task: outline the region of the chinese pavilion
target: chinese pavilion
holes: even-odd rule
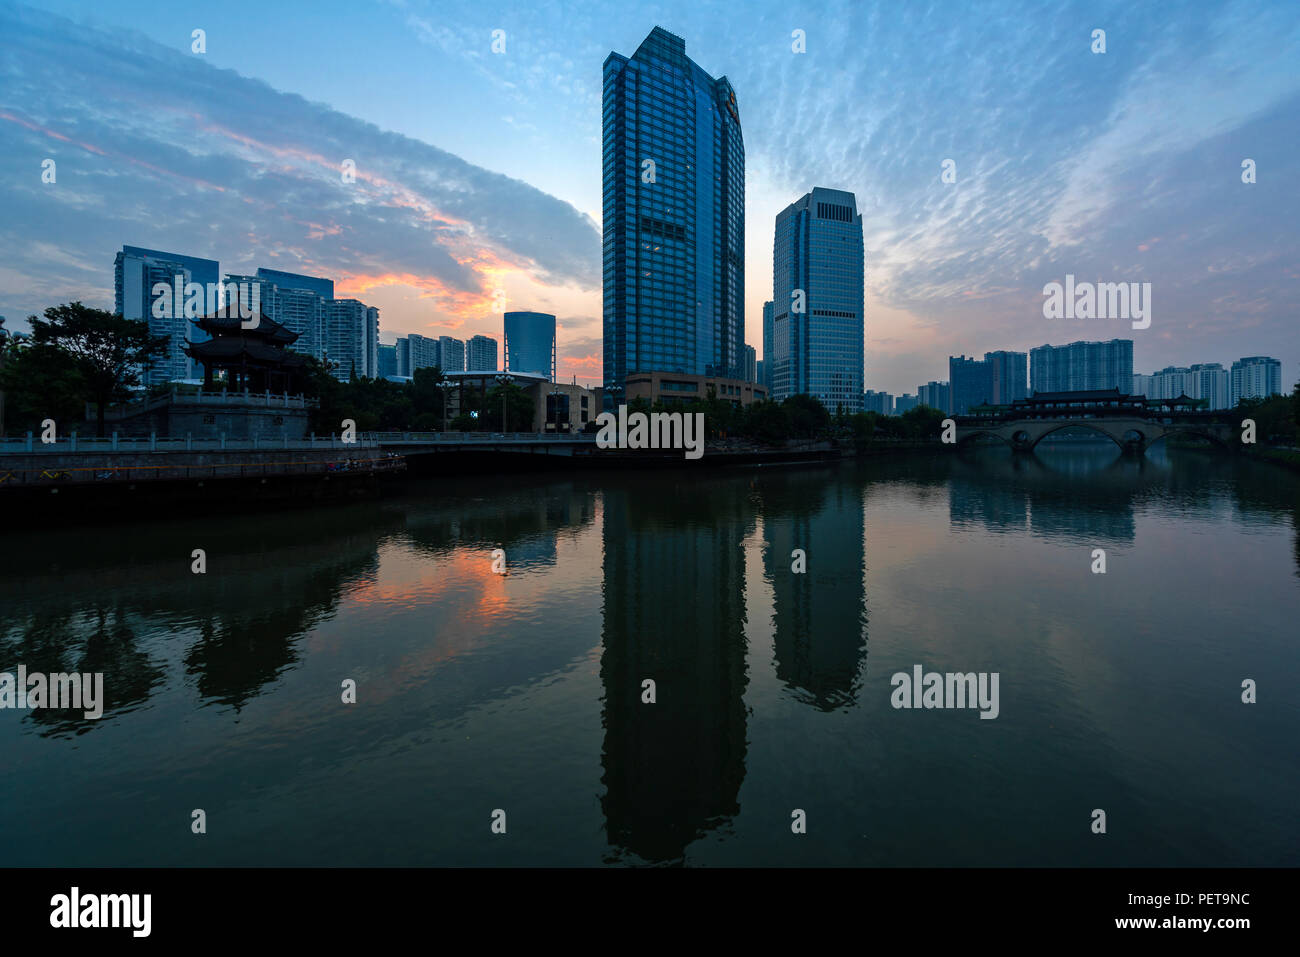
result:
[[[290,394],[298,391],[305,367],[305,357],[286,348],[300,336],[261,312],[257,325],[246,329],[238,309],[230,308],[192,321],[198,328],[210,336],[208,340],[188,343],[184,348],[185,353],[204,365],[204,391],[213,391],[214,374],[221,369],[225,372],[225,387],[231,391],[265,392]]]

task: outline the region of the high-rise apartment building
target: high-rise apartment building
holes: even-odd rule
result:
[[[378,376],[378,310],[354,299],[329,299],[322,302],[322,358],[337,378],[347,379],[353,376],[374,378]]]
[[[1133,340],[1114,339],[1100,342],[1077,341],[1064,346],[1043,345],[1030,351],[1030,390],[1036,392],[1087,391],[1117,389],[1123,394],[1131,394],[1133,385]]]
[[[875,412],[881,415],[894,415],[894,396],[890,393],[871,390],[865,390],[863,398],[863,411]]]
[[[1149,375],[1133,374],[1132,393],[1152,399],[1175,399],[1183,397],[1206,400],[1208,410],[1220,410],[1229,408],[1230,394],[1229,372],[1219,363],[1204,363],[1194,365],[1189,368],[1169,367]]]
[[[781,212],[776,219],[773,266],[773,395],[778,401],[798,393],[817,397],[832,413],[840,409],[852,413],[862,409],[864,367],[864,258],[862,224],[853,192],[817,187]]]
[[[493,338],[482,335],[475,335],[467,342],[467,350],[466,371],[498,371],[498,342]]]
[[[744,145],[735,93],[726,77],[714,78],[686,56],[684,40],[656,26],[630,58],[612,52],[604,62],[602,152],[604,393],[607,407],[621,403],[629,373],[659,371],[741,379],[744,338]]]
[[[438,365],[443,372],[462,372],[466,371],[465,363],[466,357],[465,341],[447,336],[439,336],[438,341]]]
[[[1232,363],[1230,374],[1230,405],[1235,408],[1243,398],[1261,398],[1281,393],[1281,363],[1275,358],[1260,356],[1242,358]]]
[[[931,381],[927,384],[919,386],[917,396],[918,404],[932,408],[946,413],[950,411],[949,382]]]
[[[209,338],[185,316],[183,309],[176,309],[174,299],[167,311],[172,314],[162,318],[154,316],[154,286],[162,282],[174,291],[177,275],[181,276],[182,294],[186,283],[197,283],[204,288],[204,306],[200,314],[207,314],[207,291],[219,282],[219,262],[212,260],[132,246],[124,246],[116,256],[114,267],[115,302],[114,311],[125,318],[147,321],[151,335],[169,337],[168,350],[143,371],[142,382],[147,386],[183,379],[193,379],[202,374],[197,365],[183,350],[185,343],[202,341]]]

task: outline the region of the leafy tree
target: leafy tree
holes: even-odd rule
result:
[[[97,405],[97,435],[105,434],[105,413],[110,403],[128,398],[132,388],[140,384],[139,370],[168,349],[168,337],[151,335],[146,321],[128,319],[110,312],[85,306],[78,302],[46,308],[43,319],[29,316],[34,344],[51,346],[70,354],[83,382],[87,397]]]
[[[478,419],[487,430],[507,432],[533,432],[535,405],[524,389],[512,382],[506,382],[490,390],[484,398],[483,409]],[[503,407],[506,411],[508,418],[506,423],[502,423]]]
[[[790,419],[792,437],[806,439],[816,438],[827,435],[831,425],[830,413],[816,397],[802,394],[788,396],[782,404],[787,409]]]
[[[52,418],[57,423],[79,422],[84,410],[86,384],[77,365],[70,354],[48,343],[37,343],[31,338],[18,339],[8,337],[0,340],[0,389],[4,394],[4,430],[37,431],[45,418]],[[66,430],[60,425],[60,434]]]

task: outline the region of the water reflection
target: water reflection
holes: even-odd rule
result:
[[[604,691],[603,806],[609,843],[648,862],[679,861],[688,845],[705,832],[724,826],[738,811],[737,795],[744,775],[746,746],[745,602],[743,541],[754,523],[745,486],[731,480],[670,478],[608,490],[603,496],[604,600],[600,677]],[[655,681],[656,703],[643,703],[643,681]]]
[[[774,608],[772,619],[776,676],[805,703],[826,712],[854,702],[866,649],[865,534],[865,508],[863,490],[848,472],[832,477],[816,472],[785,471],[766,474],[755,482],[755,498],[763,518],[765,577],[772,589]],[[804,551],[807,572],[793,572],[794,550]]]

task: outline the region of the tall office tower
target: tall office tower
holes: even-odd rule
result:
[[[396,369],[395,375],[406,377],[412,377],[411,345],[410,336],[397,338],[395,345],[396,355],[395,359]]]
[[[996,351],[985,353],[984,359],[989,379],[989,393],[988,400],[991,404],[1004,405],[1026,397],[1027,389],[1027,354],[1018,352]]]
[[[725,77],[715,79],[686,56],[684,40],[656,26],[630,58],[612,52],[605,60],[603,90],[603,394],[607,408],[623,402],[627,374],[651,370],[741,379],[741,347],[744,343],[744,146],[735,93]]]
[[[1114,339],[1101,342],[1078,341],[1059,347],[1044,345],[1030,351],[1030,387],[1032,392],[1087,391],[1117,389],[1123,394],[1129,394],[1133,387],[1133,340]]]
[[[770,301],[764,303],[763,308],[762,321],[763,373],[759,381],[767,390],[770,398],[772,389],[771,373],[773,366],[773,339],[774,303]]]
[[[858,412],[862,407],[864,372],[864,261],[862,223],[853,193],[817,187],[777,215],[774,241],[773,330],[775,364],[772,371],[774,397],[780,400],[796,394],[811,394],[831,411]]]
[[[919,404],[947,413],[950,409],[949,383],[933,381],[918,387],[917,399]]]
[[[465,341],[447,336],[439,336],[438,341],[438,364],[443,372],[466,372],[466,354]]]
[[[972,407],[988,403],[990,399],[991,386],[988,363],[963,356],[949,358],[949,373],[951,414],[966,415]]]
[[[375,378],[377,373],[378,310],[353,299],[323,300],[322,346],[323,354],[336,378],[347,380],[353,376]]]
[[[184,343],[202,341],[209,338],[177,309],[173,299],[170,318],[158,318],[153,315],[154,285],[161,282],[174,289],[175,277],[180,274],[182,283],[197,283],[204,287],[205,304],[201,312],[206,314],[207,289],[219,282],[219,262],[211,260],[125,245],[116,256],[114,269],[115,291],[115,312],[127,319],[147,320],[151,334],[169,338],[168,351],[143,371],[142,380],[145,385],[160,384],[179,379],[192,379],[201,374],[196,364],[183,350]]]
[[[1230,402],[1234,409],[1245,398],[1262,398],[1281,393],[1281,363],[1274,358],[1259,356],[1241,358],[1231,365]]]
[[[398,370],[397,345],[379,344],[377,351],[377,374],[380,379],[400,374]]]
[[[556,372],[556,316],[544,313],[515,311],[504,313],[505,357],[505,370],[544,375],[554,382]],[[608,337],[609,326],[607,321],[605,328]]]
[[[894,397],[890,393],[871,390],[865,390],[863,400],[863,410],[884,415],[894,415]]]
[[[482,335],[474,335],[467,344],[467,371],[497,371],[497,341],[493,338]]]
[[[756,382],[763,385],[766,381],[766,364],[764,360],[757,360],[756,365]]]
[[[758,382],[757,373],[757,364],[756,351],[753,346],[747,344],[742,347],[744,359],[744,372],[743,377],[746,382],[754,383]]]

